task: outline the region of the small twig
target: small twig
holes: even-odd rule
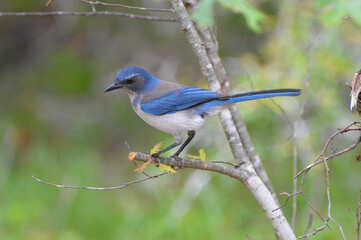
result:
[[[327,187],[326,189],[328,202],[328,219],[329,219],[337,225],[342,235],[344,240],[346,240],[345,235],[344,235],[342,227],[331,217],[331,203],[330,188],[330,184],[329,175],[330,171],[326,160],[323,156],[323,160],[325,167],[326,171],[326,175]]]
[[[284,203],[283,205],[282,205],[278,208],[274,210],[274,211],[282,208],[286,206],[288,202],[288,201],[290,198],[299,194],[303,194],[302,193],[300,190],[299,192],[295,192],[291,194],[290,194],[286,192],[284,192],[280,193],[281,197],[282,195],[286,195],[287,197],[287,198]]]
[[[163,9],[153,8],[137,7],[120,4],[108,3],[103,2],[99,1],[85,0],[80,0],[80,1],[93,5],[99,5],[106,6],[117,7],[129,9],[144,11],[148,11],[163,12],[174,12],[173,9]],[[51,0],[53,1],[55,0]]]
[[[361,139],[360,137],[349,147],[344,149],[337,152],[334,151],[330,156],[326,156],[326,152],[329,147],[332,146],[332,142],[335,137],[341,134],[352,131],[357,129],[350,127],[361,124],[358,122],[353,122],[344,128],[338,129],[338,131],[333,134],[328,140],[325,145],[322,151],[318,156],[315,161],[315,162],[306,167],[297,174],[294,178],[298,177],[304,173],[301,184],[301,190],[293,195],[302,194],[308,204],[318,215],[325,223],[320,227],[315,229],[310,233],[308,232],[304,235],[298,238],[308,239],[324,229],[328,224],[329,221],[332,221],[339,229],[343,238],[346,239],[342,228],[340,224],[339,224],[332,218],[331,214],[331,210],[332,202],[331,204],[330,185],[330,170],[328,166],[327,161],[332,159],[354,149],[358,145],[361,143]],[[304,193],[304,180],[306,176],[310,169],[321,163],[325,164],[326,176],[327,188],[326,188],[328,204],[327,217],[325,221],[322,218],[307,199]]]
[[[315,230],[311,233],[309,233],[299,237],[299,239],[303,239],[307,240],[308,239],[312,236],[316,235],[317,233],[321,231],[327,226],[329,219],[327,219],[321,227],[314,229]]]
[[[291,197],[295,197],[296,195],[301,194],[306,202],[309,206],[319,217],[324,223],[325,221],[325,226],[322,229],[326,226],[328,226],[328,228],[331,229],[328,225],[327,223],[328,221],[330,219],[327,219],[327,221],[324,220],[322,216],[318,212],[312,205],[308,199],[304,191],[304,182],[307,174],[309,170],[308,169],[302,177],[301,184],[301,190],[297,192],[295,192],[291,194],[284,192],[280,194],[282,195],[286,195],[288,196],[285,202],[280,208],[282,208],[286,205],[288,201]],[[301,238],[305,236],[306,235],[299,237]]]
[[[152,21],[171,22],[177,22],[177,19],[173,18],[154,17],[152,16],[144,16],[132,14],[117,12],[104,11],[90,12],[86,12],[64,11],[50,11],[48,12],[0,12],[0,17],[26,17],[33,16],[31,17],[59,16],[116,16],[125,17],[133,19],[146,20]]]
[[[325,161],[329,161],[330,160],[347,152],[351,151],[357,147],[361,142],[361,138],[358,139],[358,140],[347,148],[333,154],[325,158]],[[319,164],[324,162],[323,158],[309,165],[303,169],[298,173],[294,177],[294,178],[298,178],[301,174],[305,173],[306,171]]]
[[[306,234],[305,232],[306,235],[310,233],[311,225],[312,227],[313,217],[313,213],[311,212],[309,216],[308,224],[306,230]]]
[[[127,147],[128,151],[129,154],[131,152],[130,148],[130,144],[129,146],[128,142],[124,142],[124,143]]]
[[[358,138],[356,142],[351,145],[347,148],[333,154],[327,157],[325,157],[326,152],[333,139],[338,135],[349,131],[353,131],[354,129],[349,130],[351,129],[350,128],[355,125],[360,124],[360,122],[354,122],[350,124],[347,127],[340,129],[329,138],[324,147],[322,151],[318,156],[314,162],[303,169],[294,176],[294,179],[298,177],[306,171],[319,164],[325,161],[327,161],[345,153],[352,150],[361,143],[361,138]],[[325,159],[320,159],[322,157]]]
[[[31,174],[29,174],[30,176],[38,182],[44,184],[59,188],[65,188],[78,189],[97,190],[112,190],[121,189],[133,184],[140,183],[148,180],[151,179],[157,178],[166,174],[167,174],[167,172],[163,172],[163,173],[147,177],[142,179],[129,182],[124,184],[120,186],[112,187],[107,187],[103,188],[99,187],[78,186],[68,186],[50,183],[44,181],[37,178]]]
[[[142,174],[148,177],[150,177],[149,173],[148,175],[144,170],[140,172],[142,173]],[[136,168],[137,169],[139,167],[137,163],[134,161],[132,161]]]

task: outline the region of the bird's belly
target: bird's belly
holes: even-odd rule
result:
[[[179,111],[175,113],[166,114],[160,115],[154,115],[146,113],[142,111],[136,111],[139,116],[146,122],[153,127],[161,131],[172,134],[176,133],[180,133],[188,131],[195,130],[201,127],[205,121],[202,117],[197,114],[191,113],[190,110],[182,110],[184,111]]]

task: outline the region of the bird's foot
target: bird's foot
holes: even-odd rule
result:
[[[156,165],[158,168],[159,165],[157,163],[161,163],[159,158],[160,154],[156,153],[155,153],[150,156],[153,158],[153,162],[157,164]]]
[[[181,158],[177,155],[172,155],[171,157],[175,159],[179,164],[179,166],[180,164],[179,169],[183,168],[183,159]]]

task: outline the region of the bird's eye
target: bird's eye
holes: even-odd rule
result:
[[[128,79],[124,82],[127,84],[131,84],[135,81],[132,79]]]

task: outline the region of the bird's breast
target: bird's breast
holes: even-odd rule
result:
[[[190,109],[179,111],[172,113],[160,115],[155,115],[143,112],[140,107],[140,100],[138,103],[133,105],[134,111],[147,123],[151,126],[161,131],[171,134],[180,133],[188,131],[196,130],[202,126],[205,120],[205,119],[200,116],[194,109]],[[135,97],[133,101],[137,98]]]

